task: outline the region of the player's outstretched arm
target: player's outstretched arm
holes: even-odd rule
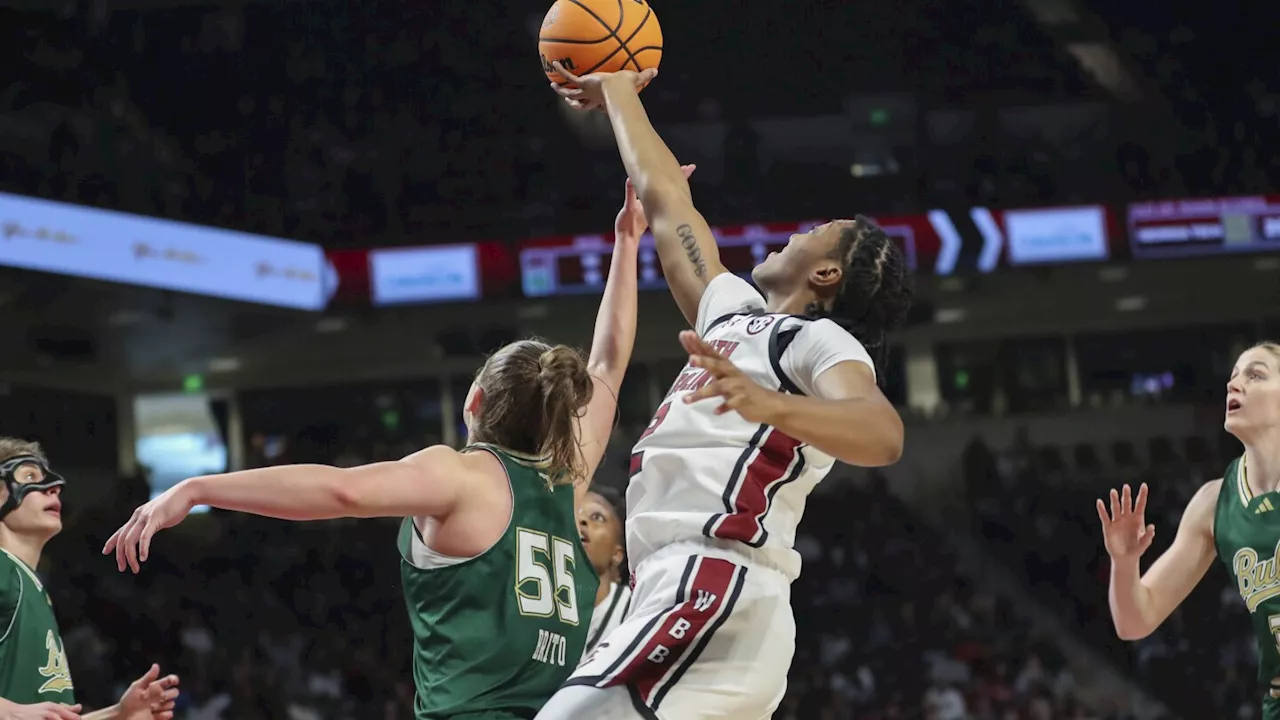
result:
[[[624,189],[624,204],[615,221],[615,245],[605,289],[597,316],[587,367],[594,384],[592,399],[581,420],[579,440],[585,465],[584,479],[575,485],[575,498],[580,501],[589,489],[591,479],[605,452],[615,421],[618,395],[633,351],[638,309],[637,258],[640,239],[648,227],[645,211],[632,183],[629,179]],[[681,168],[683,178],[694,171],[693,165]]]
[[[182,482],[135,510],[129,521],[108,539],[102,554],[116,553],[118,569],[130,568],[136,573],[148,556],[150,540],[155,533],[178,524],[194,507],[203,505],[281,519],[301,521],[340,518],[447,516],[461,499],[471,478],[477,474],[473,460],[447,446],[437,445],[418,452],[399,461],[375,463],[352,468],[339,468],[323,465],[288,465],[191,478]]]
[[[0,697],[0,717],[15,720],[82,720],[80,713],[81,705],[68,706],[50,702],[46,702],[30,705],[20,705]]]
[[[1113,489],[1110,493],[1110,508],[1101,500],[1097,500],[1097,510],[1102,524],[1105,544],[1112,561],[1109,590],[1109,603],[1117,635],[1122,639],[1135,640],[1147,637],[1181,604],[1204,576],[1214,559],[1213,516],[1222,481],[1217,479],[1203,485],[1187,505],[1172,546],[1142,575],[1138,561],[1154,540],[1155,526],[1144,523],[1148,490],[1146,484],[1140,486],[1135,501],[1127,484],[1119,493]]]
[[[715,239],[706,221],[694,206],[688,182],[677,160],[654,129],[638,96],[638,91],[657,71],[635,72],[599,73],[580,79],[557,65],[557,69],[579,89],[557,88],[557,92],[577,107],[602,107],[607,110],[623,162],[649,218],[664,275],[677,304],[691,326],[695,325],[702,295],[711,279],[727,271],[721,263]]]

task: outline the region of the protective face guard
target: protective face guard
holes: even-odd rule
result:
[[[51,470],[39,457],[32,455],[19,455],[0,463],[0,477],[8,490],[8,497],[0,507],[0,521],[18,507],[30,492],[44,492],[66,484],[64,478]],[[23,465],[33,465],[41,469],[44,475],[44,481],[37,483],[20,483],[17,479],[17,472]]]

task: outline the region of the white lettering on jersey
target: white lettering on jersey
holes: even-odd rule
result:
[[[699,589],[697,592],[697,597],[694,604],[695,609],[700,612],[706,612],[715,602],[717,598],[716,594]]]
[[[546,664],[555,665],[562,667],[565,665],[567,652],[567,640],[562,635],[545,630],[540,629],[537,643],[532,656],[533,660]]]

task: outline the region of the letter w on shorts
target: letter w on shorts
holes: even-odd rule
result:
[[[748,568],[721,559],[693,556],[688,558],[678,584],[658,581],[659,587],[666,585],[668,596],[674,584],[674,602],[652,614],[633,605],[633,617],[607,637],[590,655],[567,685],[587,685],[603,688],[625,684],[629,687],[636,703],[656,712],[665,697],[704,650],[717,630],[729,617],[743,589]],[[634,622],[643,622],[638,631],[627,627]]]

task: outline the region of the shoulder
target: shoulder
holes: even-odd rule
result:
[[[776,358],[779,368],[792,378],[795,383],[808,394],[815,393],[818,376],[843,363],[855,363],[860,373],[865,374],[873,386],[877,380],[874,361],[864,345],[852,334],[829,318],[792,317],[780,322],[770,353]]]
[[[715,276],[707,285],[699,302],[695,330],[704,337],[715,325],[731,316],[764,308],[766,304],[764,298],[756,288],[741,278],[729,272],[724,272]]]
[[[0,551],[0,598],[5,598],[12,594],[16,594],[22,588],[24,571],[12,557],[6,552]]]
[[[8,635],[4,629],[10,628],[25,588],[24,572],[12,558],[6,552],[0,552],[0,626],[1,640]]]
[[[1199,488],[1188,503],[1182,519],[1182,525],[1191,524],[1194,528],[1199,529],[1212,533],[1214,515],[1223,486],[1224,480],[1220,478],[1205,483]]]
[[[459,451],[446,445],[435,445],[416,452],[399,461],[425,480],[429,479],[433,484],[449,484],[462,491],[506,485],[506,471],[501,449],[484,445],[470,446]]]
[[[1224,478],[1219,478],[1204,483],[1196,492],[1189,503],[1187,508],[1206,506],[1213,507],[1216,503],[1224,485]]]

